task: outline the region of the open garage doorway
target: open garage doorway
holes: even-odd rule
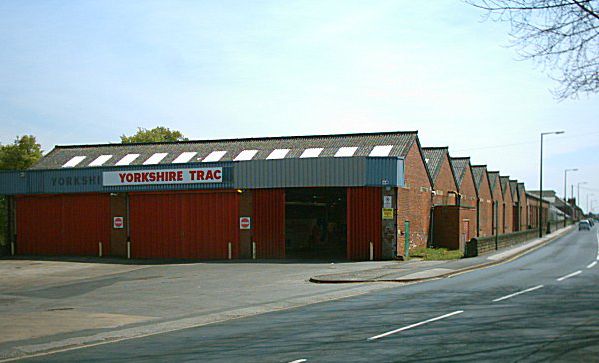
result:
[[[287,258],[314,259],[345,259],[347,255],[347,194],[345,188],[288,188],[285,194],[285,222],[286,250],[285,254]]]

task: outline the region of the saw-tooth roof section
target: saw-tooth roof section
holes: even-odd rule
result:
[[[448,152],[448,147],[428,147],[422,148],[425,159],[426,166],[432,178],[434,183],[436,183],[436,180],[439,174],[444,160],[446,160]]]
[[[75,156],[62,165],[62,167],[67,168],[71,168],[76,166],[81,163],[85,158],[86,160],[86,156],[80,156]]]
[[[466,173],[466,171],[470,164],[470,158],[468,157],[463,157],[459,158],[450,158],[451,164],[454,171],[454,173],[458,187],[458,188],[461,187],[462,182]]]
[[[517,180],[509,180],[510,188],[512,195],[513,200],[519,199],[518,198],[518,189],[517,184],[518,184]]]
[[[308,149],[322,149],[316,157],[334,157],[340,148],[355,147],[353,157],[366,157],[370,155],[376,146],[392,146],[387,157],[406,157],[417,136],[416,130],[407,132],[392,132],[348,134],[255,138],[241,139],[207,140],[153,143],[114,144],[57,146],[31,169],[58,169],[73,157],[78,156],[86,156],[89,160],[93,160],[101,155],[113,155],[112,159],[107,162],[102,166],[115,166],[117,161],[129,154],[140,154],[139,159],[130,165],[139,165],[156,153],[165,153],[169,154],[158,164],[170,164],[174,161],[183,153],[198,153],[187,162],[210,161],[230,162],[244,150],[259,150],[252,160],[265,160],[275,149],[290,149],[285,158],[299,158],[303,155],[313,155],[314,151],[307,152]],[[217,150],[224,153],[217,161],[212,157],[208,157]],[[88,167],[84,164],[78,164],[77,168]]]
[[[471,168],[475,182],[475,185],[477,189],[477,191],[481,189],[480,188],[483,178],[484,180],[484,175],[486,171],[486,166],[482,165],[477,165],[475,166],[471,166]]]
[[[491,192],[495,192],[494,191],[499,184],[498,182],[499,176],[499,172],[495,171],[488,171],[488,175],[491,186]]]
[[[503,195],[505,196],[505,193],[507,189],[509,186],[509,176],[500,176],[500,181]]]

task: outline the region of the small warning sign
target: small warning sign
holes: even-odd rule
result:
[[[124,228],[124,217],[123,217],[118,216],[113,218],[113,228],[116,229],[120,229]]]
[[[392,220],[394,217],[394,210],[391,208],[383,208],[382,211],[382,219],[387,220]]]
[[[251,218],[249,217],[240,217],[240,229],[244,230],[251,229]]]

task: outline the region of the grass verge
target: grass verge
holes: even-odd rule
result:
[[[410,250],[410,257],[414,257],[421,258],[424,260],[453,260],[463,258],[462,253],[458,250],[449,250],[445,248],[425,248],[421,247]]]

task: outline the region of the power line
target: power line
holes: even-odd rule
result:
[[[452,150],[452,152],[459,152],[477,150],[490,149],[507,147],[524,145],[537,144],[539,141],[526,141],[528,142],[523,142],[507,144],[495,145],[473,148],[469,148],[456,150]],[[562,136],[553,140],[554,143],[559,141],[565,139],[577,138],[581,136],[588,136],[592,135],[599,134],[599,131],[590,132],[566,136]]]

